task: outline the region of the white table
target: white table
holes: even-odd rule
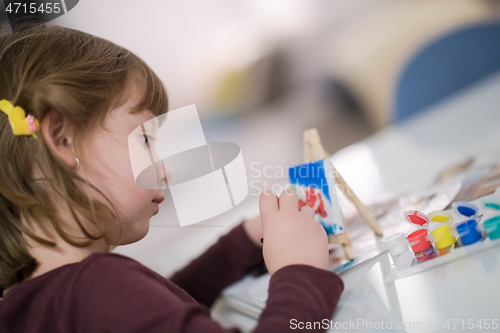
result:
[[[406,191],[415,187],[430,183],[440,170],[468,156],[485,155],[500,158],[500,71],[468,89],[458,93],[400,126],[390,127],[360,142],[345,148],[332,156],[333,163],[360,198],[369,201],[375,200],[381,196]]]
[[[455,95],[401,126],[388,128],[367,139],[346,148],[332,156],[333,163],[360,198],[366,202],[375,201],[379,198],[409,191],[430,183],[441,169],[469,156],[484,155],[500,159],[500,73],[496,73],[478,84]],[[363,319],[374,323],[383,321],[402,322],[415,327],[408,327],[404,330],[392,330],[402,332],[471,332],[494,331],[479,328],[467,329],[469,324],[477,324],[479,320],[489,319],[490,325],[494,318],[500,326],[500,246],[396,281],[385,285],[382,280],[387,274],[390,264],[386,255],[368,271],[357,284],[345,292],[334,317],[335,321]],[[226,319],[226,324],[244,323],[244,327],[250,327],[249,320],[219,307],[214,314],[220,321]],[[358,332],[387,331],[391,330],[378,330],[362,329]]]

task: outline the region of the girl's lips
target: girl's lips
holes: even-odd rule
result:
[[[161,196],[163,197],[157,197],[152,200],[152,202],[156,207],[156,211],[154,215],[157,215],[159,212],[159,204],[164,201],[165,197]]]
[[[152,200],[152,202],[156,208],[154,215],[157,215],[159,212],[159,203],[157,202],[153,202]]]

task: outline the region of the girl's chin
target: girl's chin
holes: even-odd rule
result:
[[[137,242],[141,240],[148,234],[150,226],[148,220],[147,223],[139,223],[133,226],[135,227],[126,234],[127,235],[123,234],[122,241],[120,245],[124,245],[131,244]]]

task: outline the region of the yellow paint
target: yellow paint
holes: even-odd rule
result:
[[[438,249],[441,249],[446,248],[454,244],[456,241],[455,237],[452,235],[450,226],[448,225],[444,225],[431,232],[431,235],[434,240],[435,244]]]
[[[447,218],[449,217],[438,215],[432,217],[432,221],[437,222],[447,222],[451,219]]]

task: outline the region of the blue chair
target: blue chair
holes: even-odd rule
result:
[[[488,22],[466,26],[441,37],[425,46],[411,59],[403,70],[396,87],[393,121],[398,123],[408,119],[431,105],[487,76],[500,68],[500,22]]]

